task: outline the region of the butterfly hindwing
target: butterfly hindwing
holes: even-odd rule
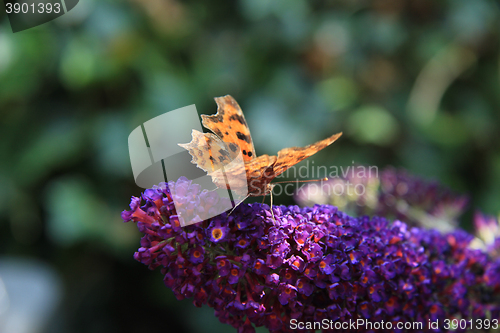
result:
[[[236,157],[232,154],[225,142],[215,135],[210,133],[203,133],[193,129],[192,134],[192,141],[186,144],[178,144],[187,150],[192,157],[191,162],[196,165],[201,169],[208,173],[215,171],[226,165]]]
[[[220,139],[226,143],[231,152],[237,152],[237,149],[241,149],[243,156],[243,160],[246,162],[251,160],[256,157],[255,150],[248,126],[244,117],[242,110],[232,96],[226,94],[226,96],[214,98],[218,106],[217,114],[210,116],[202,115],[202,123],[204,127],[210,130],[217,135]]]

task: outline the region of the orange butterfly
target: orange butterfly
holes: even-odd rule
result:
[[[264,196],[271,193],[273,187],[271,181],[292,166],[314,154],[336,141],[343,133],[337,133],[330,137],[305,147],[293,147],[280,150],[276,156],[262,155],[257,157],[249,129],[241,109],[233,97],[228,95],[221,97],[215,98],[218,108],[217,114],[210,116],[202,115],[202,125],[216,134],[203,133],[196,130],[192,130],[192,141],[186,144],[178,144],[187,150],[192,157],[192,163],[208,173],[217,187],[229,189],[244,196]],[[230,163],[239,157],[243,159],[242,163]],[[227,179],[231,179],[230,188]]]

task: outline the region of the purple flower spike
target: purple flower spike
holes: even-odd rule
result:
[[[199,186],[181,177],[177,182],[161,185],[145,192],[140,198],[132,197],[129,211],[122,212],[123,220],[136,222],[139,230],[144,234],[134,258],[152,269],[161,266],[165,286],[171,289],[177,299],[192,298],[195,306],[210,305],[221,322],[230,324],[240,332],[253,332],[255,327],[264,326],[271,332],[293,332],[290,324],[292,319],[305,323],[321,322],[325,319],[335,324],[364,319],[374,322],[423,322],[459,318],[467,320],[481,318],[498,318],[500,312],[500,260],[495,249],[496,240],[483,250],[472,246],[474,237],[460,230],[443,234],[437,231],[410,227],[398,220],[391,222],[379,216],[354,218],[329,205],[316,205],[312,207],[284,206],[274,207],[274,220],[268,205],[240,204],[228,218],[226,213],[193,225],[179,217],[172,202],[173,196],[192,210],[186,219],[208,212],[225,200],[215,196],[213,192],[200,192]],[[397,193],[401,198],[420,203],[440,195],[437,188],[409,180],[392,188],[388,187],[395,180],[404,181],[401,175],[387,174],[384,181],[385,193]],[[497,227],[490,220],[478,225],[485,230]],[[439,212],[437,204],[429,202],[428,211]],[[358,328],[356,332],[373,332],[368,328]],[[424,194],[410,192],[418,189],[426,189]]]

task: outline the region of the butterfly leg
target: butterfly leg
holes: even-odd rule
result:
[[[247,195],[233,207],[227,216],[228,218],[236,208],[247,199],[250,195],[249,193],[248,195]]]
[[[270,186],[270,201],[271,205],[270,208],[272,216],[274,222],[276,223],[276,220],[274,215],[273,206],[273,187],[275,186]]]

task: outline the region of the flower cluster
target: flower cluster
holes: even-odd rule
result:
[[[172,195],[184,196],[185,207],[194,217],[199,209],[204,211],[218,204],[218,197],[204,191],[200,193],[199,187],[185,178],[145,191],[142,198],[132,198],[131,210],[122,212],[122,219],[135,221],[142,234],[141,247],[135,254],[135,259],[154,269],[160,266],[166,286],[172,289],[177,299],[192,298],[196,306],[207,304],[215,309],[215,314],[222,322],[230,324],[242,332],[254,332],[254,326],[265,326],[272,332],[289,332],[292,318],[300,322],[321,322],[324,318],[333,323],[364,318],[374,322],[383,320],[396,326],[396,322],[422,322],[425,331],[427,321],[448,318],[498,318],[500,314],[500,303],[497,296],[500,292],[500,261],[494,261],[483,252],[467,247],[472,237],[460,231],[443,235],[437,232],[415,228],[409,229],[406,224],[396,221],[391,224],[384,218],[351,217],[332,206],[318,205],[313,207],[283,206],[273,207],[274,219],[268,206],[260,204],[241,204],[229,216],[225,214],[182,228],[182,219],[177,213],[172,203]],[[370,331],[358,328],[357,332]]]
[[[332,204],[357,216],[364,214],[381,216],[403,220],[410,225],[436,229],[447,232],[456,228],[458,224],[458,218],[464,211],[468,203],[468,197],[456,193],[434,181],[427,181],[409,174],[404,170],[399,170],[389,167],[380,172],[368,169],[371,172],[366,172],[367,167],[359,166],[360,171],[347,172],[344,178],[334,178],[323,184],[318,193],[317,184],[311,183],[298,190],[296,200],[302,205],[309,205],[320,202]],[[339,186],[345,186],[343,191],[329,190]]]

